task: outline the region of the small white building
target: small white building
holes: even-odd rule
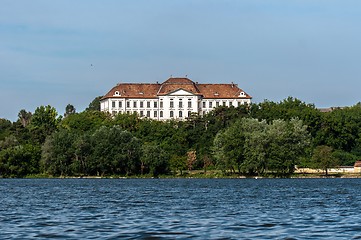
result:
[[[164,120],[173,119],[184,120],[193,113],[204,115],[219,106],[236,107],[246,104],[250,104],[252,97],[242,90],[235,83],[227,84],[199,84],[187,78],[170,78],[162,83],[146,84],[148,83],[121,83],[112,88],[100,101],[101,111],[106,111],[114,115],[118,113],[136,113],[140,116],[158,120]]]

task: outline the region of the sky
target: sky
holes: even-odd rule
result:
[[[41,105],[51,105],[62,115],[67,104],[71,104],[81,113],[95,97],[104,95],[118,83],[149,83],[162,82],[171,77],[186,77],[201,83],[235,83],[253,97],[252,101],[258,103],[266,100],[279,102],[290,96],[322,108],[334,106],[351,106],[361,101],[361,0],[202,0],[63,0],[59,1],[37,0],[1,0],[0,17],[0,117],[15,121],[21,108],[31,112]]]

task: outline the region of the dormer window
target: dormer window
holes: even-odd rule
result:
[[[245,96],[245,93],[244,92],[240,92],[240,96]]]
[[[119,91],[115,91],[114,94],[114,96],[120,96],[120,95]]]
[[[145,94],[143,92],[139,92],[140,96],[141,95]]]
[[[217,92],[214,93],[215,96],[219,96],[219,93]]]

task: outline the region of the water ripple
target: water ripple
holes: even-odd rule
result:
[[[361,207],[360,179],[199,179],[0,179],[0,239],[30,239],[34,238],[49,239],[191,239],[361,239],[360,213]]]

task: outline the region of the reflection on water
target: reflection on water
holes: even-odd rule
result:
[[[202,239],[350,239],[361,239],[360,213],[361,207],[361,179],[192,179],[0,179],[0,239],[60,238],[69,239],[183,239],[191,238]]]

